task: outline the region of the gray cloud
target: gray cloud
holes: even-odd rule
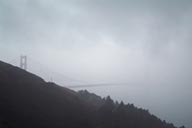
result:
[[[16,61],[11,62],[21,54],[26,54],[32,58],[55,71],[92,83],[108,82],[133,83],[125,88],[116,87],[108,88],[104,87],[89,89],[102,95],[110,94],[116,99],[122,99],[126,102],[132,102],[139,106],[149,108],[154,113],[178,125],[186,124],[188,126],[192,126],[191,109],[192,105],[190,99],[191,95],[192,57],[191,49],[192,15],[192,4],[191,0],[117,0],[99,0],[95,1],[85,0],[80,1],[76,0],[65,1],[61,0],[35,0],[31,1],[27,0],[0,0],[0,59],[16,64]],[[33,62],[29,58],[29,70],[40,74],[44,68],[39,69],[40,64]],[[63,83],[62,79],[54,78],[56,82]],[[45,72],[42,76],[46,78]]]

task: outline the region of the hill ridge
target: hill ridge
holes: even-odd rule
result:
[[[136,108],[133,104],[127,104],[114,102],[110,97],[103,98],[87,91],[76,92],[67,88],[58,85],[54,83],[46,82],[41,78],[33,74],[11,65],[0,61],[0,127],[3,128],[45,128],[65,128],[63,127],[72,128],[126,128],[124,127],[133,128],[175,128],[174,125],[161,120],[147,111],[143,109]]]

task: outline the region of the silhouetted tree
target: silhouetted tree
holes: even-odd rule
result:
[[[185,126],[181,126],[178,128],[185,128]]]

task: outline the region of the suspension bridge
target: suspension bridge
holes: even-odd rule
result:
[[[48,82],[53,82],[68,88],[74,89],[77,88],[86,88],[95,87],[112,86],[126,86],[131,84],[129,83],[92,83],[82,80],[76,78],[72,78],[65,75],[59,72],[54,71],[38,61],[33,58],[30,57],[25,55],[21,55],[19,59],[18,58],[7,62],[15,66],[19,67],[24,70],[26,70],[41,77]],[[36,69],[34,68],[35,66],[36,68]]]

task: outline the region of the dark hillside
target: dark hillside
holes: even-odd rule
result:
[[[56,85],[52,83],[47,83],[42,79],[32,74],[25,71],[2,62],[0,62],[0,118],[1,122],[5,125],[9,125],[10,127],[19,128],[44,128],[42,127],[51,128],[61,128],[66,127],[70,128],[81,127],[85,127],[85,128],[89,126],[88,115],[85,114],[88,113],[89,109],[87,109],[85,104],[76,96],[74,92],[66,88],[61,87]]]
[[[135,107],[134,105],[130,104],[125,105],[123,102],[119,103],[114,103],[110,97],[104,98],[104,99],[92,93],[85,91],[76,92],[63,87],[61,87],[53,83],[48,83],[39,77],[35,75],[3,62],[0,62],[0,128],[176,128],[171,124],[169,124],[164,121],[162,121],[155,116],[150,114],[148,111],[141,109]]]
[[[105,98],[101,98],[101,97],[89,92],[85,90],[83,91],[79,91],[78,93],[80,97],[88,102],[93,103],[98,103],[98,105],[94,105],[97,107],[97,110],[95,114],[96,119],[95,124],[97,126],[100,128],[146,128],[174,128],[176,127],[172,124],[161,120],[155,116],[149,113],[149,111],[144,109],[135,107],[133,104],[124,104],[123,102],[119,103],[118,102],[114,102],[109,96]]]

